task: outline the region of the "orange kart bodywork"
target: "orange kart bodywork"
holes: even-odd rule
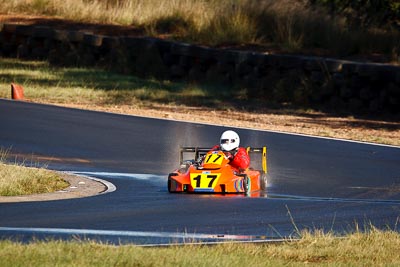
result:
[[[229,165],[229,160],[225,155],[223,151],[210,151],[210,149],[193,147],[182,147],[180,153],[180,167],[168,175],[168,192],[205,193],[219,193],[223,194],[232,193],[238,193],[251,194],[255,192],[265,191],[266,183],[267,164],[266,159],[266,147],[258,148],[247,148],[247,153],[252,154],[256,153],[261,155],[261,160],[262,170],[255,170],[251,167],[240,173],[234,168]],[[195,155],[194,159],[190,160],[184,160],[184,154],[191,153]]]

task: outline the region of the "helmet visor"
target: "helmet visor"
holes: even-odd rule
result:
[[[226,144],[235,143],[235,139],[221,139],[221,144]]]

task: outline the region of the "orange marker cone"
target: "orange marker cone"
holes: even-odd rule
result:
[[[17,100],[23,100],[24,98],[24,90],[22,86],[17,84],[11,83],[11,95],[12,99]]]

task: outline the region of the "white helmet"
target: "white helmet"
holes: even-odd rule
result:
[[[240,141],[239,135],[235,132],[231,130],[226,130],[228,131],[223,132],[220,139],[220,145],[222,150],[226,151],[230,151],[239,147]]]

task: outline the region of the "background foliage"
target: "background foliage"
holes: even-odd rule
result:
[[[343,15],[349,19],[353,23],[357,26],[366,27],[376,26],[377,27],[394,27],[399,29],[400,25],[400,1],[396,0],[309,0],[309,4],[313,6],[321,6],[327,8],[332,15]]]
[[[231,46],[240,47],[256,46],[260,49],[276,52],[289,53],[315,54],[325,56],[351,57],[355,55],[375,55],[375,60],[398,63],[400,59],[400,2],[396,0],[284,0],[277,1],[271,0],[172,0],[168,1],[148,0],[34,0],[9,0],[0,4],[0,13],[11,13],[52,16],[82,22],[116,24],[136,27],[143,34],[188,42],[221,47]]]

